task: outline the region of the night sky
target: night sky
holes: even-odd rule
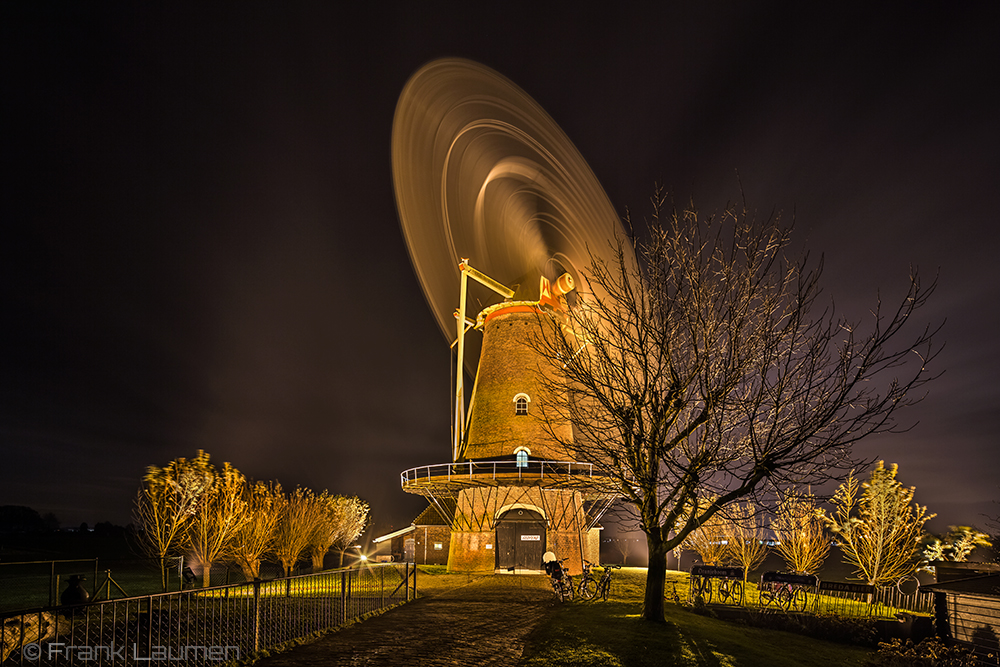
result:
[[[818,11],[809,3],[658,4],[658,10],[549,11],[540,3],[451,12],[414,3],[361,15],[323,4],[279,3],[151,7],[110,3],[0,3],[0,221],[0,501],[55,513],[63,524],[130,521],[131,502],[145,467],[204,450],[255,478],[361,496],[370,502],[377,530],[407,525],[424,502],[399,490],[400,470],[449,460],[449,350],[414,276],[396,214],[389,142],[396,100],[410,75],[432,58],[459,55],[502,72],[540,103],[579,148],[619,213],[645,214],[655,183],[711,212],[744,195],[751,207],[795,221],[796,248],[825,259],[824,293],[844,316],[860,320],[881,294],[890,303],[903,297],[911,264],[940,285],[920,321],[945,324],[936,370],[944,371],[920,406],[902,415],[911,432],[865,440],[855,453],[900,464],[900,477],[939,518],[931,525],[985,524],[981,513],[1000,514],[1000,390],[998,241],[1000,150],[998,3],[913,3],[893,12]]]

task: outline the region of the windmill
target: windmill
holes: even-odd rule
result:
[[[591,463],[575,460],[572,424],[555,419],[557,403],[570,398],[539,375],[540,354],[527,343],[540,326],[558,326],[559,314],[585,297],[585,272],[593,258],[611,254],[610,239],[626,235],[600,184],[570,140],[535,101],[505,77],[482,65],[458,58],[429,62],[411,77],[400,96],[393,123],[392,162],[398,211],[411,259],[430,307],[454,351],[455,365],[450,461],[404,471],[401,475],[402,490],[424,496],[450,523],[449,566],[450,570],[537,569],[546,549],[568,558],[571,571],[580,571],[582,560],[599,561],[599,519],[618,495]],[[465,373],[474,378],[469,405]]]

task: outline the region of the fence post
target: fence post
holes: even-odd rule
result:
[[[55,606],[55,601],[58,597],[56,589],[57,585],[55,581],[55,560],[50,561],[50,585],[49,606]]]
[[[147,597],[147,646],[146,655],[151,656],[153,652],[152,638],[154,621],[153,616],[152,596],[151,595]],[[109,586],[108,595],[110,601],[111,596],[111,591]],[[110,578],[110,569],[109,572],[109,580]]]
[[[98,582],[97,584],[98,576],[98,567],[99,559],[95,557],[94,562],[94,574],[92,582],[92,598],[96,599],[96,597],[98,590]]]
[[[347,621],[347,570],[341,570],[341,584],[340,588],[341,596],[341,621],[342,623]]]
[[[253,610],[253,652],[256,653],[260,650],[260,589],[261,581],[259,577],[255,577],[253,584],[254,595]]]

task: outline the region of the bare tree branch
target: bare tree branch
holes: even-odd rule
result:
[[[541,325],[532,343],[550,364],[538,372],[552,391],[561,390],[572,398],[563,407],[552,405],[545,417],[550,424],[572,422],[574,439],[561,443],[581,459],[593,463],[630,507],[647,538],[650,560],[644,617],[661,621],[665,555],[729,503],[747,498],[760,502],[779,497],[786,489],[838,479],[861,463],[850,454],[853,443],[868,435],[899,430],[897,412],[921,399],[920,389],[934,376],[927,369],[939,349],[933,342],[939,328],[926,327],[908,335],[914,316],[935,289],[923,286],[914,271],[905,298],[894,308],[878,302],[866,330],[836,316],[832,307],[818,307],[820,269],[785,259],[791,233],[774,218],[759,222],[745,209],[729,208],[717,216],[702,217],[693,206],[665,213],[665,197],[658,191],[645,237],[637,242],[638,266],[630,262],[628,240],[616,238],[610,263],[594,255],[579,284],[576,305],[565,314],[553,313],[561,327]]]

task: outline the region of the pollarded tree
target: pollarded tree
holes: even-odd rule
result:
[[[231,559],[234,540],[248,518],[245,486],[246,482],[244,475],[226,462],[220,470],[212,466],[212,484],[203,495],[186,527],[186,543],[194,558],[202,568],[203,585],[209,588],[211,568],[216,561]]]
[[[826,518],[835,534],[846,561],[856,567],[855,576],[871,585],[877,585],[895,581],[912,573],[917,569],[919,549],[924,524],[935,515],[926,513],[926,508],[913,503],[914,487],[905,487],[896,478],[898,467],[895,463],[887,469],[880,460],[867,482],[860,486],[852,471],[831,500],[836,512]]]
[[[822,510],[818,507],[816,499],[812,494],[800,494],[792,490],[780,501],[775,520],[770,524],[776,538],[775,550],[780,553],[789,569],[795,573],[816,574],[829,554],[830,540],[826,533]]]
[[[767,537],[760,518],[760,510],[751,503],[733,503],[726,508],[726,520],[723,525],[727,554],[725,558],[729,562],[737,563],[744,568],[744,583],[746,583],[749,573],[763,562],[768,552]]]
[[[337,532],[337,523],[334,514],[333,499],[326,490],[313,498],[314,506],[313,510],[316,514],[312,532],[306,550],[311,557],[313,572],[318,572],[322,570],[325,557],[336,538]]]
[[[140,547],[159,562],[162,590],[166,591],[167,582],[165,561],[168,556],[181,552],[186,538],[186,530],[204,495],[211,488],[213,476],[208,454],[200,450],[194,459],[177,458],[162,468],[155,466],[148,467],[135,501],[133,513],[136,523],[140,529],[138,536]]]
[[[333,518],[337,526],[336,535],[331,545],[340,551],[340,566],[343,567],[344,555],[347,548],[358,539],[368,523],[369,511],[368,503],[355,496],[348,497],[338,496],[333,499],[331,509]]]
[[[590,267],[579,267],[576,306],[558,315],[562,327],[539,326],[534,345],[552,365],[539,373],[548,390],[568,393],[567,405],[548,405],[544,416],[550,424],[572,422],[574,441],[561,443],[580,458],[593,464],[610,491],[623,497],[646,536],[649,557],[643,618],[662,623],[667,554],[727,504],[749,497],[761,503],[793,486],[819,486],[858,466],[851,456],[851,445],[868,434],[893,431],[898,410],[917,401],[920,387],[930,379],[926,364],[935,356],[934,329],[924,328],[903,339],[931,292],[912,274],[907,292],[896,308],[876,304],[866,331],[837,317],[831,307],[818,307],[820,269],[784,260],[791,238],[775,219],[760,223],[743,209],[728,209],[718,216],[702,217],[692,207],[663,217],[664,197],[654,197],[654,214],[643,239],[636,239],[637,263],[625,238],[613,242],[612,262],[593,257]]]
[[[317,501],[317,496],[309,489],[298,487],[295,491],[287,495],[283,511],[277,522],[273,545],[273,552],[282,565],[285,576],[289,576],[299,559],[309,546],[310,542],[314,537],[317,526],[322,519],[324,510],[323,505]]]
[[[275,537],[276,528],[279,518],[284,510],[287,500],[279,484],[258,482],[247,485],[245,492],[247,519],[239,530],[233,541],[231,556],[234,562],[240,567],[248,581],[259,577],[261,558],[271,550]]]

